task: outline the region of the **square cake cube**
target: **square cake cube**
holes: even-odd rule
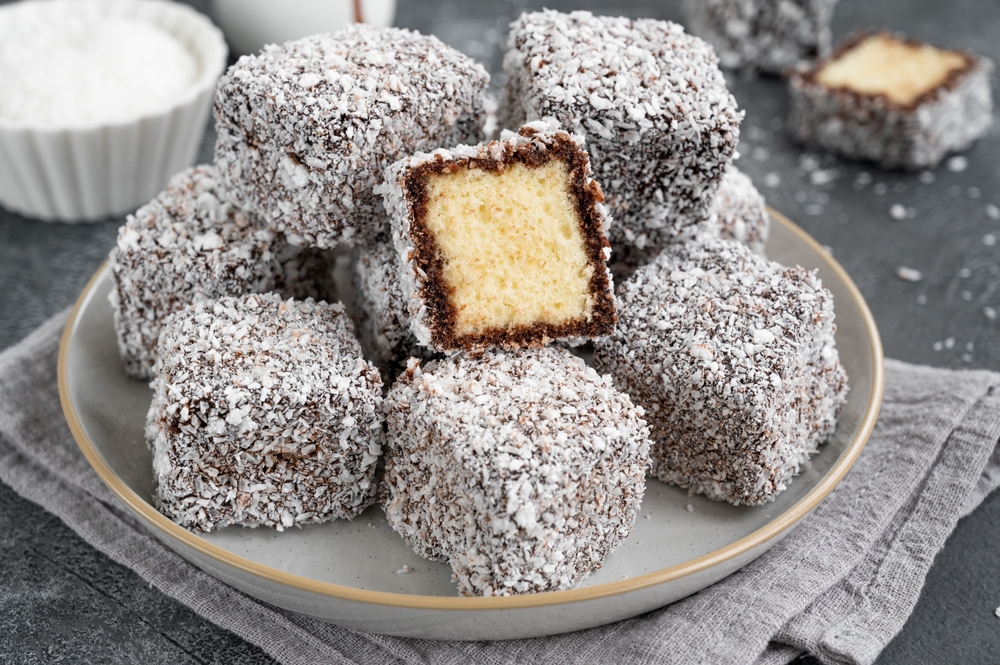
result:
[[[735,241],[704,237],[668,246],[651,264],[641,268],[618,289],[620,321],[614,336],[594,344],[597,370],[612,374],[616,386],[644,408],[651,431],[651,474],[660,480],[737,505],[759,505],[774,499],[835,428],[837,413],[846,400],[846,377],[836,350],[833,299],[814,273],[799,267],[788,268],[762,258]]]
[[[333,293],[333,266],[327,253],[317,249],[291,246],[281,234],[262,227],[257,219],[230,202],[213,165],[201,165],[174,175],[165,191],[128,217],[108,258],[115,286],[111,296],[119,348],[128,376],[139,379],[151,379],[158,337],[164,318],[197,300],[273,291],[288,297],[324,299]]]
[[[683,8],[687,27],[694,34],[704,39],[713,46],[723,67],[731,69],[747,69],[778,74],[804,60],[813,60],[828,54],[831,42],[830,23],[837,0],[684,0]]]
[[[770,229],[770,216],[764,198],[753,184],[752,180],[731,163],[724,175],[710,209],[709,217],[691,227],[674,242],[683,242],[700,235],[705,235],[738,241],[746,245],[755,253],[763,255]],[[609,266],[617,283],[622,283],[640,267],[652,262],[663,248],[651,245],[642,249],[623,243],[617,243],[612,246],[613,251]]]
[[[993,105],[990,84],[993,62],[964,51],[942,49],[889,33],[858,33],[843,42],[831,57],[813,65],[796,68],[790,79],[792,102],[789,125],[794,136],[802,142],[820,146],[849,158],[872,161],[884,168],[919,169],[933,167],[949,152],[966,148],[991,128]]]
[[[649,443],[641,408],[563,347],[487,352],[480,356],[462,353],[421,366],[415,359],[385,397],[388,439],[382,501],[389,523],[421,556],[450,563],[463,595],[511,595],[571,588],[587,575],[600,568],[606,556],[628,536],[644,493]]]
[[[434,37],[405,30],[356,24],[338,33],[314,35],[279,46],[268,46],[258,55],[244,56],[220,79],[215,100],[217,139],[215,156],[222,179],[248,209],[260,215],[274,229],[285,231],[293,243],[330,247],[369,241],[387,233],[388,224],[380,198],[373,191],[387,165],[413,152],[481,140],[485,116],[484,96],[490,78],[482,67]]]
[[[363,359],[343,306],[283,299],[272,293],[197,302],[167,319],[160,339],[153,398],[147,418],[146,439],[152,449],[157,508],[177,523],[194,531],[208,531],[232,524],[285,528],[337,518],[352,518],[373,502],[377,487],[375,471],[384,441],[381,382],[378,371]]]
[[[442,351],[540,346],[556,339],[579,340],[611,334],[615,324],[614,301],[606,260],[610,250],[605,235],[607,224],[600,186],[590,177],[589,161],[581,139],[545,122],[536,122],[487,145],[461,146],[400,160],[388,169],[381,190],[392,219],[393,238],[400,259],[412,330],[421,344]]]
[[[710,203],[736,148],[742,115],[727,88],[711,47],[699,38],[686,34],[681,26],[665,21],[592,16],[589,12],[564,13],[546,11],[521,15],[511,26],[498,124],[512,130],[525,122],[553,118],[567,131],[585,136],[596,180],[601,182],[612,221],[608,239],[638,246],[662,245],[707,216]]]

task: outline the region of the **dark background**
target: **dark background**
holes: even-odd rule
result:
[[[930,174],[887,172],[799,148],[783,131],[789,98],[782,80],[729,75],[729,85],[745,113],[738,166],[751,177],[772,206],[788,216],[830,249],[858,285],[875,315],[888,357],[941,367],[1000,370],[1000,208],[1000,167],[1000,124],[966,153],[968,167],[958,172],[944,164]],[[257,648],[208,623],[87,545],[61,522],[0,484],[0,663],[64,662],[169,664],[274,662]],[[994,492],[980,508],[962,521],[934,563],[919,602],[909,622],[876,662],[883,664],[1000,662],[1000,619],[993,612],[1000,604],[1000,492]],[[49,224],[25,219],[0,208],[0,350],[13,345],[46,319],[71,304],[112,247],[121,219],[82,225]],[[1000,4],[994,0],[842,0],[832,20],[835,40],[858,28],[884,26],[939,45],[964,48],[1000,61]],[[542,8],[542,2],[435,2],[431,0],[399,0],[396,25],[434,34],[483,63],[494,76],[494,89],[501,83],[501,63],[508,23],[523,10]],[[549,8],[681,20],[678,2],[647,0],[612,3],[582,0],[544,2]],[[924,279],[911,283],[896,277],[897,267],[919,269]],[[211,160],[213,133],[209,127],[199,161]],[[896,221],[888,212],[895,203],[909,209],[907,219]],[[210,14],[207,1],[190,3]]]

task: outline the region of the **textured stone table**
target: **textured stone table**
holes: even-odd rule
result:
[[[746,114],[738,166],[751,176],[774,208],[788,215],[833,252],[864,293],[879,325],[887,356],[940,367],[1000,369],[1000,244],[1000,178],[1000,126],[966,153],[966,168],[956,171],[944,166],[927,175],[880,171],[798,148],[782,130],[789,103],[784,84],[778,79],[751,80],[731,75],[730,86]],[[165,664],[194,663],[269,663],[273,661],[255,647],[206,622],[85,544],[59,521],[0,484],[0,663],[80,662]],[[1000,495],[998,491],[961,523],[936,560],[914,615],[877,661],[882,664],[939,663],[995,663],[1000,661],[1000,618],[994,615],[1000,596]],[[45,224],[0,210],[0,350],[15,343],[51,315],[71,304],[112,245],[121,219],[85,225]],[[834,15],[835,38],[861,27],[886,26],[938,44],[971,49],[1000,61],[1000,3],[972,0],[842,1]],[[499,72],[507,25],[522,9],[540,7],[542,2],[470,3],[401,0],[396,24],[434,34],[484,63],[496,76]],[[588,0],[579,2],[545,2],[545,6],[681,20],[676,1],[636,0],[609,5]],[[899,266],[920,270],[924,279],[913,283],[895,277]],[[908,217],[897,222],[888,212],[896,203],[908,210]],[[203,144],[201,160],[211,159],[211,131]]]

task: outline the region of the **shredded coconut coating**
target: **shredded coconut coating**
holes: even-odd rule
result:
[[[511,595],[570,588],[602,565],[604,558],[628,536],[643,495],[648,461],[648,432],[640,407],[564,348],[548,347],[507,352],[489,351],[481,356],[462,354],[421,366],[414,360],[385,398],[388,441],[382,501],[390,524],[425,558],[450,562],[462,595]]]
[[[482,67],[436,38],[405,30],[357,24],[333,35],[323,34],[265,48],[259,55],[243,56],[219,82],[214,105],[217,131],[216,160],[223,180],[248,207],[276,229],[285,231],[293,242],[327,248],[341,243],[351,245],[371,240],[389,229],[380,198],[372,191],[388,164],[416,151],[481,140],[485,116],[484,95],[490,78]]]
[[[764,198],[753,184],[751,179],[731,164],[727,169],[711,207],[709,218],[693,226],[679,237],[677,241],[684,242],[700,235],[706,234],[725,239],[735,240],[748,246],[754,252],[763,256],[770,230],[770,218]],[[629,278],[636,269],[653,261],[663,248],[650,245],[642,249],[626,244],[616,244],[613,248],[610,269],[619,283]]]
[[[802,64],[790,73],[789,82],[792,102],[788,125],[793,137],[804,143],[821,147],[851,159],[870,161],[883,168],[918,170],[936,166],[946,154],[966,148],[989,131],[993,122],[993,105],[990,80],[995,65],[987,58],[960,51],[968,60],[968,67],[954,74],[929,94],[922,95],[914,105],[902,105],[891,101],[884,95],[860,94],[844,88],[831,89],[815,80],[815,74],[830,60],[823,60],[812,66]],[[834,59],[867,35],[859,33],[846,39],[829,59]]]
[[[813,60],[829,53],[831,41],[830,23],[837,0],[684,0],[683,7],[686,24],[691,33],[704,39],[713,46],[723,68],[756,70],[778,74],[802,60]]]
[[[526,124],[516,133],[504,129],[499,140],[473,146],[465,145],[418,154],[398,161],[386,169],[385,183],[375,189],[382,194],[392,222],[392,237],[401,265],[402,290],[406,297],[411,329],[420,345],[440,351],[453,352],[461,348],[468,350],[499,346],[505,348],[542,345],[558,339],[578,346],[593,337],[609,334],[615,322],[612,275],[606,264],[611,251],[606,237],[611,223],[600,187],[593,178],[583,136],[562,131],[554,120],[549,119]],[[416,222],[417,206],[409,193],[411,179],[422,166],[451,162],[458,164],[479,160],[493,163],[499,170],[515,162],[519,153],[529,153],[535,158],[560,151],[567,144],[572,146],[579,163],[570,165],[571,176],[580,175],[582,192],[573,192],[579,196],[581,234],[587,247],[588,258],[594,270],[590,280],[591,320],[572,320],[560,330],[540,324],[526,330],[490,333],[470,343],[454,337],[447,313],[434,303],[432,296],[438,289],[436,272],[428,259],[436,259],[434,248],[422,246],[421,230]]]
[[[706,232],[721,238],[735,240],[747,246],[756,254],[763,255],[769,235],[770,225],[770,218],[764,198],[757,189],[750,178],[731,164],[722,179],[718,192],[713,202],[709,219],[704,223],[696,227],[699,233]]]
[[[384,440],[381,383],[378,371],[364,360],[342,305],[280,299],[276,294],[257,294],[195,304],[168,318],[161,335],[152,402],[147,418],[146,437],[152,450],[157,507],[174,522],[194,531],[208,531],[231,524],[273,527],[280,531],[295,525],[354,517],[374,501],[376,491],[375,470]]]
[[[686,34],[681,26],[667,21],[603,17],[580,11],[567,14],[549,10],[523,15],[512,24],[504,67],[507,76],[500,101],[499,126],[513,129],[528,121],[552,117],[570,132],[585,135],[596,179],[602,184],[612,219],[609,240],[639,246],[662,245],[705,217],[724,170],[736,149],[742,112],[738,112],[711,47],[700,39]]]
[[[127,218],[108,257],[116,288],[110,293],[120,353],[128,376],[139,379],[151,379],[158,337],[164,318],[196,300],[270,291],[276,291],[287,297],[324,299],[333,292],[333,267],[325,252],[311,248],[303,249],[289,245],[282,235],[260,227],[259,221],[230,202],[212,165],[200,165],[174,175],[165,191]]]
[[[643,407],[652,431],[651,473],[662,481],[738,505],[759,505],[773,499],[834,429],[838,411],[846,399],[846,376],[836,351],[833,299],[814,274],[799,267],[787,268],[753,254],[747,247],[732,241],[706,237],[669,246],[652,263],[640,269],[619,290],[620,321],[614,338],[594,344],[597,369],[611,373],[617,386]]]
[[[402,289],[398,256],[392,242],[377,242],[368,246],[357,246],[353,256],[353,292],[355,309],[357,318],[355,322],[359,340],[366,356],[374,361],[382,373],[384,384],[390,385],[392,381],[406,366],[406,361],[412,357],[428,360],[434,356],[434,352],[419,344],[410,329],[410,318],[407,307],[408,301]]]

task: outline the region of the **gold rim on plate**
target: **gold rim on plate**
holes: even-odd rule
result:
[[[62,336],[58,360],[58,382],[61,404],[70,429],[84,455],[102,480],[129,508],[169,537],[210,558],[268,581],[324,596],[378,605],[431,610],[493,610],[560,605],[624,594],[676,580],[710,568],[740,555],[778,536],[803,518],[827,496],[853,465],[871,434],[880,408],[884,386],[884,358],[880,339],[873,316],[856,286],[839,263],[808,234],[784,216],[768,207],[771,218],[785,226],[816,252],[844,284],[861,315],[872,346],[872,392],[857,432],[836,462],[811,491],[790,508],[756,531],[715,551],[680,564],[635,577],[587,587],[527,595],[496,597],[448,597],[365,590],[321,581],[271,568],[206,541],[169,520],[124,483],[109,467],[85,433],[71,401],[66,373],[69,341],[80,311],[106,266],[106,261],[89,280],[71,312]]]

